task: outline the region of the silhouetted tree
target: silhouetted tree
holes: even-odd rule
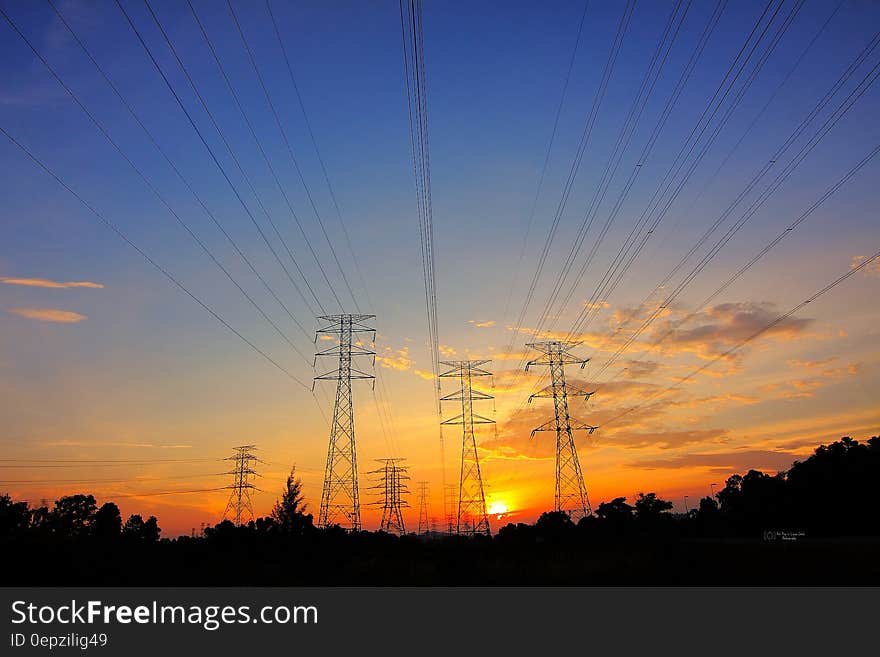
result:
[[[572,535],[575,529],[575,525],[571,519],[568,513],[560,511],[543,512],[537,520],[535,526],[535,531],[539,540],[558,542],[566,539]]]
[[[122,518],[118,507],[115,503],[107,502],[97,510],[90,525],[91,533],[96,536],[104,538],[110,538],[119,536],[122,528]]]
[[[817,447],[811,456],[803,461],[795,461],[787,474],[788,512],[793,528],[803,529],[810,534],[829,535],[880,535],[880,494],[877,483],[880,472],[880,438],[872,437],[864,444],[845,436],[839,441]]]
[[[630,505],[626,503],[626,497],[619,497],[607,502],[600,503],[596,509],[595,514],[600,521],[598,525],[601,532],[617,535],[622,535],[631,531],[634,518],[634,508]],[[583,527],[587,527],[586,522]]]
[[[139,514],[132,514],[122,527],[122,535],[128,538],[150,543],[158,541],[161,531],[155,516],[150,516],[145,522]]]
[[[50,520],[50,510],[45,506],[41,506],[30,510],[30,527],[32,530],[40,532],[51,531]]]
[[[738,534],[752,536],[760,536],[766,529],[781,529],[780,524],[789,524],[785,513],[786,501],[786,473],[781,472],[774,476],[755,470],[750,470],[743,476],[735,475],[727,479],[725,488],[718,493],[721,511],[725,519]]]
[[[296,476],[294,467],[287,478],[285,488],[280,499],[275,504],[271,513],[271,517],[283,533],[299,535],[313,527],[313,518],[311,514],[305,515],[306,506],[302,489],[302,480]]]
[[[701,498],[699,503],[698,512],[699,515],[703,515],[710,516],[718,513],[719,507],[718,503],[715,498],[708,496]]]
[[[83,535],[87,533],[94,518],[97,508],[96,501],[93,495],[86,495],[78,494],[64,497],[56,500],[54,508],[50,512],[47,520],[53,531],[62,535],[71,536]]]
[[[634,510],[632,506],[628,505],[625,497],[619,497],[607,502],[600,503],[596,510],[596,515],[601,519],[611,521],[624,521],[632,519]]]
[[[655,521],[661,518],[664,514],[668,514],[673,509],[673,502],[660,499],[652,492],[647,494],[640,492],[638,495],[634,506],[636,518],[641,521]]]
[[[0,496],[0,535],[12,534],[24,531],[30,526],[30,515],[27,502],[13,502],[9,495]]]

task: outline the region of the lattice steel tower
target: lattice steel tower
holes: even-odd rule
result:
[[[233,475],[234,479],[232,484],[224,487],[232,491],[223,515],[224,521],[232,512],[236,526],[241,524],[243,513],[248,513],[250,521],[254,519],[254,514],[251,496],[251,490],[259,490],[249,479],[259,475],[251,466],[260,460],[252,453],[256,445],[245,445],[234,447],[234,455],[224,459],[236,462],[234,469],[225,473]]]
[[[473,389],[473,377],[491,376],[491,373],[480,367],[490,360],[466,360],[464,361],[445,361],[441,364],[453,368],[439,376],[458,378],[462,387],[454,393],[441,397],[441,401],[459,401],[461,405],[461,413],[442,422],[441,425],[462,425],[462,446],[456,529],[457,534],[490,534],[490,530],[474,432],[474,424],[490,424],[495,422],[473,412],[473,402],[477,400],[489,400],[494,398],[490,395]]]
[[[339,524],[353,531],[361,530],[361,525],[354,418],[351,383],[352,379],[374,379],[374,375],[353,368],[353,359],[358,356],[372,356],[375,365],[375,352],[365,347],[353,339],[360,333],[371,333],[375,342],[375,329],[363,324],[376,316],[364,314],[342,314],[317,317],[328,324],[316,332],[316,340],[319,335],[336,336],[337,345],[316,353],[316,361],[319,356],[338,356],[338,369],[316,377],[315,381],[326,380],[337,380],[336,395],[331,423],[330,438],[318,522],[322,528]]]
[[[380,524],[380,530],[388,533],[405,534],[405,525],[402,514],[402,508],[410,506],[403,497],[409,493],[406,483],[410,478],[407,474],[407,468],[399,464],[402,458],[375,459],[383,464],[382,468],[372,471],[368,474],[378,475],[378,484],[370,488],[378,491],[382,499],[371,504],[382,506],[383,512]]]
[[[454,535],[456,528],[457,502],[457,486],[454,484],[446,484],[444,492],[444,511],[446,526],[446,533],[449,535]]]
[[[540,431],[556,431],[556,461],[555,510],[568,513],[574,523],[592,513],[573,437],[573,430],[587,430],[591,435],[597,427],[585,424],[569,417],[568,397],[583,397],[587,400],[593,393],[566,384],[564,366],[568,364],[578,364],[583,368],[589,360],[577,358],[568,351],[578,343],[549,341],[526,345],[543,353],[543,357],[527,362],[526,371],[533,365],[545,365],[550,367],[551,384],[541,391],[530,396],[529,402],[536,397],[552,397],[554,404],[554,418],[534,429],[531,436]]]
[[[421,535],[425,534],[429,529],[428,511],[429,489],[428,491],[429,482],[425,481],[419,481],[418,485],[419,520],[418,523],[418,534]]]

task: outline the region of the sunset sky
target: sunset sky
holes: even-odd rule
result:
[[[591,360],[585,369],[570,368],[569,380],[597,394],[571,406],[573,416],[600,429],[576,440],[591,504],[653,490],[683,511],[735,472],[783,470],[820,444],[848,435],[861,440],[880,433],[879,260],[674,390],[652,397],[744,340],[880,249],[880,158],[872,159],[705,308],[702,302],[880,145],[880,91],[870,76],[879,59],[880,3],[771,0],[768,41],[788,15],[790,23],[614,292],[599,296],[590,324],[568,336],[604,273],[645,209],[768,3],[727,2],[647,159],[639,157],[716,8],[715,1],[635,3],[572,190],[523,323],[515,330],[626,5],[622,2],[592,2],[587,13],[523,259],[519,257],[585,4],[560,2],[426,2],[424,16],[439,332],[443,359],[489,358],[495,381],[480,381],[496,399],[477,408],[498,422],[478,435],[487,501],[506,515],[491,522],[530,521],[553,506],[554,438],[529,432],[553,414],[550,400],[525,401],[541,384],[542,370],[521,371],[543,310],[597,189],[672,10],[688,10],[584,241],[572,276],[595,245],[595,255],[567,304],[554,303],[538,337],[574,338],[573,353]],[[124,513],[156,514],[167,537],[220,521],[229,491],[162,494],[223,487],[233,446],[254,443],[261,458],[257,514],[267,515],[293,464],[302,477],[310,510],[318,515],[333,383],[319,382],[311,394],[314,316],[274,258],[114,2],[52,1],[171,160],[306,331],[301,331],[250,270],[129,113],[45,1],[0,0],[0,6],[117,144],[304,356],[298,355],[211,261],[5,20],[0,19],[0,126],[227,322],[305,385],[285,375],[178,289],[2,135],[0,139],[0,491],[34,503],[79,491],[117,502]],[[443,484],[457,481],[460,434],[445,428],[445,478],[429,352],[397,2],[270,2],[358,264],[354,264],[264,3],[232,3],[360,310],[375,314],[378,385],[354,384],[364,526],[379,525],[369,474],[379,457],[405,457],[412,478],[407,523],[417,524],[416,481],[430,482],[432,517],[443,520]],[[262,202],[327,313],[341,312],[228,90],[186,2],[150,2]],[[344,311],[356,310],[224,2],[192,1]],[[143,2],[121,1],[293,279],[304,287],[286,251],[170,52]],[[796,156],[864,77],[866,89],[758,210],[610,368],[602,366]],[[714,222],[725,221],[658,294],[648,296]],[[641,170],[601,241],[601,230],[636,166]],[[804,131],[779,155],[780,147],[809,118]],[[810,111],[833,89],[834,93],[816,116]],[[733,213],[724,211],[747,189]]]

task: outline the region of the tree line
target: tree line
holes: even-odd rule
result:
[[[673,534],[710,537],[759,537],[768,530],[798,531],[809,537],[880,536],[880,437],[873,437],[862,443],[847,436],[830,444],[819,446],[806,460],[794,462],[790,469],[772,475],[756,470],[730,476],[715,497],[706,496],[686,514],[672,514],[673,502],[661,499],[654,492],[638,493],[631,505],[624,496],[600,504],[576,526],[565,514],[546,512],[533,524],[508,524],[500,529],[496,538],[502,541],[521,533],[580,531],[588,535],[625,537]],[[154,515],[145,519],[134,513],[124,523],[117,505],[110,501],[98,507],[94,495],[76,494],[59,498],[51,509],[45,506],[30,508],[26,502],[14,502],[9,495],[0,496],[0,536],[13,536],[27,533],[36,537],[115,538],[148,542],[160,541],[161,530]],[[303,535],[318,531],[311,515],[306,512],[301,481],[292,472],[270,515],[236,528],[229,520],[203,530],[206,539],[241,531],[256,534]]]
[[[226,520],[193,537],[162,538],[156,518],[131,515],[125,522],[112,501],[98,506],[92,494],[60,497],[50,510],[0,496],[0,554],[18,567],[6,569],[8,584],[199,584],[400,584],[699,583],[806,583],[803,576],[822,561],[822,583],[880,582],[876,537],[880,536],[880,504],[876,483],[880,478],[880,437],[861,443],[848,437],[817,448],[811,456],[774,475],[754,470],[731,476],[715,497],[707,496],[686,514],[672,514],[672,503],[651,492],[639,493],[630,503],[623,496],[602,503],[576,525],[565,513],[546,512],[533,524],[506,524],[492,537],[390,535],[377,531],[347,532],[338,527],[319,529],[304,504],[301,481],[292,473],[271,513],[239,527]],[[763,540],[767,530],[785,531],[811,538],[784,545]]]

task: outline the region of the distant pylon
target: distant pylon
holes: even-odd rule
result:
[[[379,530],[400,535],[405,534],[405,525],[402,514],[402,507],[409,506],[404,497],[409,491],[405,483],[409,478],[406,467],[399,464],[402,458],[375,459],[384,465],[381,469],[370,471],[370,474],[378,475],[378,484],[371,487],[379,492],[381,499],[373,504],[382,506],[383,512]]]
[[[428,515],[429,517],[428,501],[429,497],[428,492],[429,481],[418,482],[419,508],[418,534],[421,535],[425,534],[429,529]]]
[[[251,496],[251,490],[258,490],[256,486],[250,482],[250,478],[259,474],[250,466],[260,460],[252,452],[256,449],[256,445],[246,445],[234,447],[234,455],[224,459],[236,462],[234,469],[225,473],[233,475],[233,484],[224,487],[232,491],[223,515],[224,521],[232,513],[235,525],[242,525],[242,513],[248,513],[250,521],[254,519],[254,514]]]
[[[593,393],[566,384],[564,368],[565,364],[578,364],[583,368],[589,360],[576,357],[568,352],[576,343],[550,341],[526,345],[543,353],[543,357],[527,362],[526,371],[533,365],[546,365],[550,367],[551,384],[541,391],[530,396],[529,402],[536,397],[552,397],[554,404],[554,418],[534,429],[531,436],[540,431],[556,431],[556,461],[555,510],[567,513],[575,523],[592,512],[573,437],[573,430],[587,430],[591,435],[596,428],[573,419],[569,416],[568,397],[581,397],[588,399]]]
[[[454,377],[459,379],[461,388],[454,393],[441,397],[441,401],[459,401],[461,405],[461,413],[442,422],[443,425],[462,425],[462,441],[461,464],[458,497],[458,508],[456,520],[456,534],[490,534],[490,530],[474,432],[474,424],[491,424],[495,421],[476,414],[473,410],[473,401],[478,400],[491,400],[492,396],[473,389],[472,378],[492,375],[481,366],[491,361],[487,360],[466,360],[464,361],[445,361],[441,363],[453,369],[439,375],[443,377]]]
[[[318,317],[328,324],[316,332],[316,337],[321,334],[337,336],[337,345],[316,353],[316,362],[318,356],[338,356],[338,368],[315,378],[315,380],[336,380],[337,385],[318,522],[319,526],[326,527],[344,523],[352,531],[360,531],[361,525],[354,418],[351,384],[352,379],[374,379],[374,376],[353,368],[352,361],[354,356],[372,356],[375,365],[375,353],[352,339],[359,333],[372,333],[375,341],[375,329],[364,325],[365,320],[375,319],[375,315],[357,314],[342,314]]]
[[[456,533],[457,499],[458,487],[454,484],[447,484],[444,493],[444,506],[446,525],[446,534],[451,535]]]

